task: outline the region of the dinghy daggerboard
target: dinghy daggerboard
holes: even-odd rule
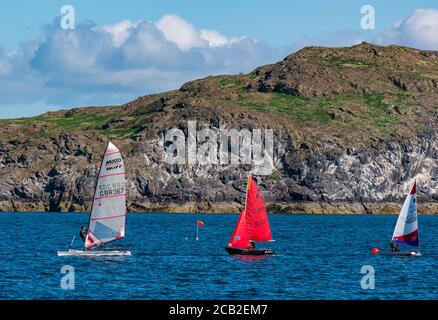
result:
[[[100,169],[94,195],[86,239],[85,238],[84,250],[79,250],[59,251],[57,255],[62,256],[80,255],[78,256],[117,255],[130,255],[130,251],[104,249],[92,250],[94,248],[101,247],[107,243],[121,239],[125,237],[126,203],[125,168],[120,151],[109,141],[104,153]]]
[[[416,190],[417,192],[416,182],[414,182],[400,212],[392,237],[392,242],[400,245],[404,245],[418,248],[419,244],[418,230],[417,203]],[[381,251],[375,247],[372,251],[373,254],[393,255],[410,256],[417,256],[422,255],[417,251],[406,250],[390,251]]]
[[[249,249],[251,242],[255,241],[262,242],[273,241],[269,223],[264,203],[259,190],[257,186],[250,175],[248,178],[246,197],[245,204],[245,209],[241,210],[238,221],[228,245],[225,249],[229,254],[252,255],[267,255],[275,253],[272,249]]]

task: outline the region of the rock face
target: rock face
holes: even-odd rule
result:
[[[364,43],[350,48],[305,48],[276,64],[260,67],[248,75],[210,77],[185,84],[177,91],[141,97],[122,106],[82,108],[47,113],[38,117],[0,121],[0,211],[89,211],[101,157],[107,140],[111,139],[122,152],[126,163],[129,210],[133,212],[191,212],[195,210],[214,212],[235,212],[243,205],[246,178],[252,166],[238,164],[232,165],[170,164],[165,161],[165,134],[172,128],[180,129],[188,137],[188,121],[196,121],[198,129],[205,128],[218,132],[220,127],[242,129],[271,128],[274,135],[273,172],[256,178],[269,210],[277,212],[340,213],[397,213],[410,184],[416,179],[419,186],[420,213],[438,213],[438,131],[436,127],[438,111],[438,53],[394,46],[384,47]]]

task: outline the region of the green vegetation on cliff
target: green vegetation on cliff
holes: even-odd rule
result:
[[[114,138],[128,138],[143,130],[157,127],[159,121],[163,129],[168,128],[172,120],[178,122],[183,113],[208,120],[214,112],[224,111],[242,114],[240,120],[248,117],[246,110],[258,113],[261,118],[265,117],[264,125],[276,128],[280,121],[301,136],[306,136],[316,142],[332,137],[335,143],[360,145],[364,147],[379,140],[416,134],[429,129],[436,118],[438,99],[437,79],[438,71],[438,59],[436,53],[394,46],[383,47],[366,43],[348,48],[332,48],[308,47],[293,54],[276,64],[260,67],[247,75],[209,77],[187,83],[178,91],[142,97],[123,106],[88,108],[51,112],[35,117],[0,121],[4,132],[0,134],[0,139],[4,142],[12,137],[14,132],[30,135],[36,139],[53,136],[62,132],[94,132]]]
[[[307,212],[337,211],[368,212],[374,211],[368,203],[383,202],[376,211],[387,212],[385,203],[391,203],[404,192],[404,184],[415,175],[426,184],[423,196],[432,203],[436,203],[436,179],[431,178],[436,170],[438,107],[438,52],[391,46],[385,47],[364,43],[353,47],[343,48],[307,47],[274,64],[259,67],[248,74],[215,76],[188,82],[178,90],[145,96],[119,106],[77,108],[50,112],[34,117],[0,121],[0,210],[35,210],[85,210],[95,182],[95,169],[105,143],[110,137],[124,153],[128,170],[129,204],[132,211],[163,211],[192,210],[194,205],[209,211],[219,210],[221,202],[236,211],[244,195],[245,170],[241,168],[198,168],[189,171],[187,166],[169,166],[163,159],[163,134],[175,127],[186,131],[188,120],[196,120],[198,128],[218,128],[225,124],[230,128],[272,128],[274,133],[276,172],[262,178],[261,189],[266,192],[267,203],[284,204],[278,211],[302,209]],[[432,205],[425,211],[433,212],[437,206]],[[333,209],[342,202],[342,209]],[[311,210],[309,204],[319,204]]]

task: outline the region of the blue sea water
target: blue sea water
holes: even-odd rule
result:
[[[270,215],[271,229],[276,242],[266,244],[276,250],[277,255],[256,259],[247,259],[231,257],[224,251],[237,220],[237,215],[181,214],[130,214],[127,218],[126,238],[114,245],[131,249],[133,256],[112,258],[58,257],[57,250],[67,249],[73,236],[78,233],[81,223],[88,221],[88,215],[75,213],[5,213],[0,215],[2,238],[0,242],[0,299],[438,299],[438,245],[436,236],[438,229],[438,216],[419,216],[421,250],[423,257],[395,257],[371,255],[371,247],[386,247],[391,236],[397,216],[347,215]],[[375,273],[375,289],[361,289],[361,268],[366,265],[373,266]],[[75,289],[63,290],[60,284],[64,275],[60,271],[64,265],[73,266],[75,273]],[[198,242],[194,239],[197,219],[206,223],[200,230]],[[75,240],[75,245],[80,248],[81,240]]]

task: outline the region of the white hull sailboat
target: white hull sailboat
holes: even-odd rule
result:
[[[130,256],[132,252],[125,250],[82,250],[70,249],[67,251],[58,251],[58,256]]]
[[[119,150],[110,142],[108,142],[102,161],[96,186],[87,233],[83,250],[71,249],[67,251],[58,251],[58,256],[129,256],[132,252],[122,249],[110,249],[104,248],[105,244],[121,239],[125,237],[126,203],[125,167]]]
[[[414,182],[404,203],[398,218],[391,241],[391,250],[379,250],[377,247],[372,250],[373,254],[389,255],[394,256],[422,256],[418,250],[419,245],[418,228],[417,203],[416,190],[416,182]],[[400,250],[397,245],[402,245],[417,248],[417,250],[405,249],[407,250]]]

